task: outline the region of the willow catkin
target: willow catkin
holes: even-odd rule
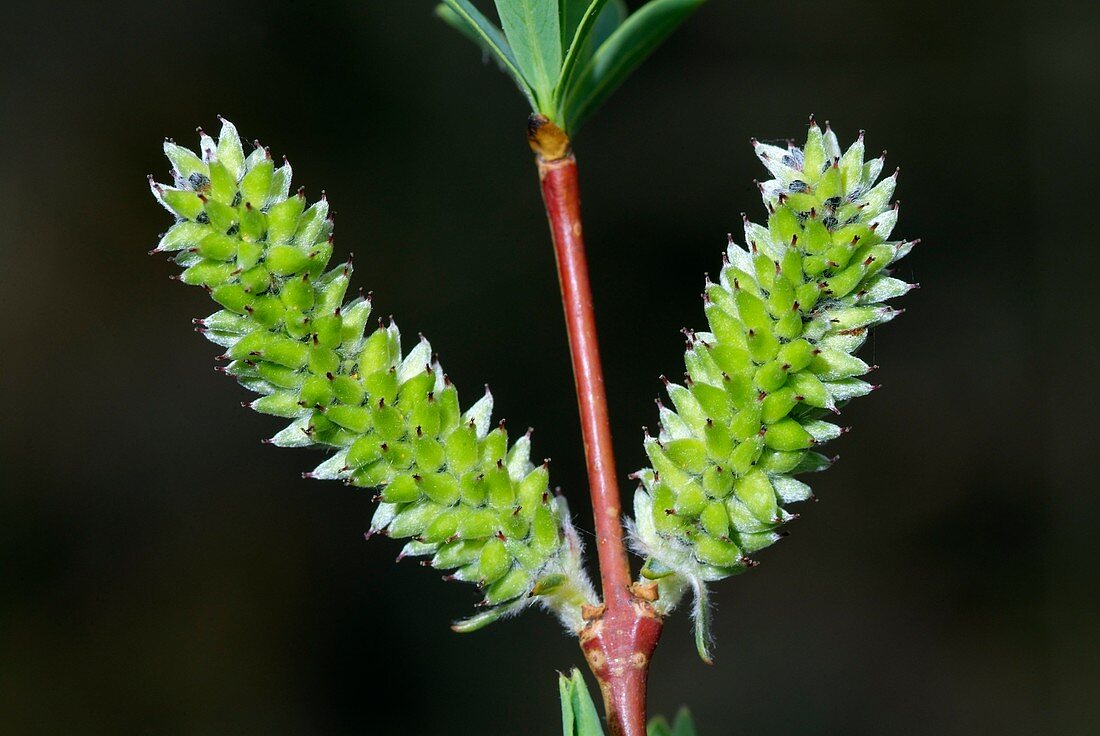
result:
[[[877,182],[885,159],[864,160],[863,135],[843,154],[831,129],[821,130],[811,117],[806,146],[784,148],[752,141],[757,155],[774,178],[758,185],[768,214],[766,226],[744,220],[746,247],[730,242],[718,283],[707,282],[704,297],[708,331],[688,332],[684,383],[665,381],[670,407],[659,401],[660,427],[657,437],[646,435],[645,447],[651,466],[635,474],[641,484],[635,496],[635,543],[648,559],[643,575],[660,580],[673,599],[679,587],[695,590],[699,652],[706,658],[706,583],[737,574],[753,564],[751,555],[780,539],[780,527],[794,517],[785,507],[812,497],[810,487],[795,476],[827,468],[832,462],[817,450],[844,431],[828,420],[843,404],[876,388],[861,379],[872,367],[855,355],[873,326],[889,321],[900,312],[884,303],[914,288],[889,274],[888,266],[907,254],[915,242],[890,240],[899,210],[891,204],[897,173]]]
[[[168,141],[163,148],[172,165],[172,187],[149,180],[153,194],[177,219],[153,252],[174,252],[182,283],[203,287],[223,309],[196,322],[198,331],[225,349],[223,371],[260,396],[247,404],[257,411],[292,420],[268,442],[283,447],[324,446],[335,452],[305,477],[340,480],[357,487],[380,489],[380,504],[370,525],[371,532],[409,540],[400,556],[428,557],[428,565],[483,588],[482,613],[455,625],[458,630],[472,630],[537,600],[557,612],[569,628],[580,628],[580,604],[592,602],[595,594],[581,569],[580,546],[571,528],[565,500],[549,492],[547,465],[530,462],[530,431],[511,443],[503,421],[492,426],[492,395],[488,392],[463,413],[457,392],[423,336],[405,353],[396,323],[370,325],[371,297],[361,294],[345,302],[352,262],[328,268],[333,252],[333,222],[326,197],[308,207],[303,189],[290,195],[291,165],[275,166],[269,150],[258,145],[246,158],[236,128],[224,119],[218,141],[200,132],[199,154]]]

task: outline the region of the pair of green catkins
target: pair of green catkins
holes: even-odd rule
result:
[[[223,370],[257,395],[252,408],[290,421],[268,441],[282,447],[327,446],[334,452],[306,476],[380,490],[370,532],[407,541],[400,555],[423,557],[449,578],[476,584],[483,591],[478,613],[454,626],[468,632],[537,602],[552,609],[571,631],[582,627],[581,605],[597,603],[564,497],[551,493],[547,465],[532,463],[530,431],[511,442],[503,421],[494,425],[489,390],[463,412],[458,393],[423,336],[405,350],[396,323],[371,322],[371,296],[347,298],[352,262],[332,267],[333,225],[325,198],[308,206],[302,189],[291,195],[291,164],[276,167],[269,151],[258,145],[246,157],[236,128],[225,119],[217,141],[200,131],[199,153],[165,142],[173,184],[150,183],[154,195],[177,219],[154,251],[174,253],[184,283],[204,287],[221,309],[196,323],[198,331],[225,349]],[[752,564],[750,555],[777,541],[792,504],[813,497],[809,486],[795,477],[830,466],[819,447],[844,431],[829,420],[842,404],[875,388],[859,378],[872,369],[855,355],[872,327],[899,313],[884,303],[914,287],[889,275],[888,266],[908,253],[914,242],[890,240],[898,209],[890,204],[897,174],[879,180],[883,158],[865,159],[862,135],[843,153],[833,132],[811,121],[804,147],[752,144],[773,178],[758,185],[768,214],[764,226],[744,218],[745,245],[730,242],[717,283],[708,282],[704,294],[707,331],[689,332],[683,382],[665,381],[670,407],[659,402],[660,431],[644,441],[651,466],[639,472],[631,526],[634,548],[647,558],[641,575],[659,583],[658,611],[669,612],[689,589],[694,592],[699,651],[707,658],[706,584],[742,572]]]

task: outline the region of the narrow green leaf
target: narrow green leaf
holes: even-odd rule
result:
[[[662,715],[651,720],[647,726],[647,736],[673,736],[673,733],[667,720]]]
[[[572,703],[572,681],[563,674],[559,674],[559,693],[562,717],[562,732],[563,736],[574,736],[575,730],[575,721]]]
[[[588,116],[595,111],[629,74],[663,41],[706,0],[653,0],[629,17],[597,50],[571,87],[564,108],[564,122],[571,133],[576,131]]]
[[[671,736],[697,736],[697,733],[692,716],[686,708],[681,708],[677,715],[672,729]]]
[[[605,736],[599,715],[593,702],[581,672],[575,667],[568,678],[562,673],[559,678],[559,691],[562,713],[562,736]]]
[[[628,18],[629,12],[624,0],[609,0],[600,14],[589,38],[589,49],[598,49],[622,23]]]
[[[593,0],[559,0],[559,20],[561,31],[561,49],[567,49],[586,11]]]
[[[575,736],[605,736],[599,715],[580,670],[575,667],[572,671],[572,706],[575,723]]]
[[[443,0],[443,4],[436,7],[436,15],[476,43],[494,58],[502,69],[511,76],[534,110],[538,109],[534,93],[523,73],[508,42],[498,28],[467,0]]]
[[[555,90],[555,108],[560,110],[562,100],[567,96],[574,73],[589,47],[588,42],[591,33],[608,0],[592,0],[581,17],[573,33],[569,37],[567,49]]]
[[[487,42],[476,26],[470,24],[454,10],[445,4],[440,3],[433,10],[435,16],[468,39],[475,43],[483,52],[493,56],[495,62],[503,67],[503,61],[496,52],[496,48]]]
[[[555,114],[552,108],[553,90],[562,64],[561,27],[559,21],[559,3],[549,0],[494,0],[507,39],[519,68],[534,91],[540,112],[550,115]]]
[[[665,717],[659,716],[651,720],[647,726],[647,736],[697,736],[697,732],[690,712],[685,708],[681,708],[677,714],[674,722],[671,726]]]

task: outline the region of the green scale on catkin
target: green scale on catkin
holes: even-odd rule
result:
[[[780,526],[795,517],[785,507],[812,497],[811,488],[795,476],[828,468],[832,461],[817,450],[844,431],[829,420],[844,403],[876,388],[861,379],[872,368],[855,354],[873,326],[889,321],[899,313],[883,303],[914,288],[889,274],[888,266],[909,252],[915,243],[889,240],[899,212],[891,202],[897,173],[877,183],[885,158],[864,161],[863,135],[843,154],[831,129],[822,130],[811,118],[806,146],[783,148],[752,141],[757,154],[774,178],[759,185],[768,215],[766,226],[744,220],[746,248],[730,241],[718,283],[707,281],[704,298],[709,331],[687,334],[684,383],[665,382],[670,407],[659,401],[660,432],[644,439],[651,466],[637,473],[634,541],[647,560],[642,575],[660,580],[669,606],[689,587],[695,592],[699,651],[706,657],[706,583],[739,573],[754,564],[750,556],[781,538]]]
[[[268,442],[283,447],[324,446],[336,451],[305,477],[340,480],[357,487],[381,489],[369,532],[409,540],[400,555],[421,557],[449,578],[471,582],[483,589],[482,612],[456,625],[457,630],[472,630],[537,601],[556,611],[571,628],[580,627],[579,607],[595,598],[581,569],[579,544],[572,530],[565,501],[549,492],[547,466],[530,463],[530,432],[511,443],[503,422],[491,427],[492,396],[489,392],[463,413],[458,394],[423,337],[405,354],[395,322],[370,329],[371,298],[361,294],[345,302],[352,262],[328,269],[333,250],[333,222],[326,197],[308,207],[303,190],[290,195],[291,167],[286,161],[276,168],[268,150],[258,145],[246,158],[235,127],[224,119],[218,141],[200,132],[200,154],[166,141],[164,149],[172,164],[173,187],[150,181],[154,196],[178,219],[153,252],[173,252],[183,271],[178,280],[205,288],[223,309],[195,323],[207,338],[226,349],[222,370],[261,396],[247,405],[258,411],[292,420]]]

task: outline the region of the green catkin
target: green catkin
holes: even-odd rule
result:
[[[638,472],[633,540],[637,549],[648,558],[642,575],[660,581],[663,610],[669,610],[689,587],[695,593],[696,641],[702,658],[708,659],[706,583],[738,574],[754,564],[751,555],[780,539],[779,527],[795,517],[784,507],[813,497],[809,487],[794,476],[827,468],[833,462],[817,451],[844,431],[827,419],[850,399],[870,393],[875,387],[859,378],[872,369],[855,355],[873,326],[892,320],[900,312],[883,304],[915,287],[890,275],[887,267],[908,253],[916,242],[888,240],[898,217],[898,206],[890,204],[898,173],[877,182],[885,158],[865,161],[863,135],[843,154],[828,125],[823,132],[811,117],[806,147],[786,149],[753,141],[755,152],[774,178],[758,185],[768,214],[766,226],[744,220],[746,248],[730,242],[718,284],[707,281],[704,297],[709,332],[687,332],[684,385],[665,382],[672,408],[659,401],[659,436],[646,436],[645,449],[652,466]]]
[[[168,141],[163,147],[172,164],[173,187],[149,180],[153,194],[177,219],[153,252],[174,253],[184,283],[202,286],[223,309],[195,323],[201,334],[226,349],[224,372],[261,396],[249,404],[254,410],[292,420],[267,442],[283,447],[323,446],[335,452],[304,477],[341,480],[352,486],[379,489],[380,502],[368,532],[408,540],[399,557],[426,557],[431,567],[448,572],[447,578],[471,582],[483,589],[482,613],[454,625],[457,631],[473,630],[536,601],[555,611],[571,630],[581,627],[580,604],[594,602],[595,594],[581,567],[579,542],[571,526],[565,500],[549,492],[547,467],[530,463],[530,432],[511,443],[503,422],[491,425],[492,395],[488,392],[463,413],[457,393],[423,336],[406,354],[395,322],[370,329],[371,297],[361,294],[345,302],[352,262],[328,269],[333,250],[333,222],[326,197],[308,207],[302,188],[290,195],[291,164],[274,165],[269,150],[258,145],[246,158],[236,128],[224,119],[217,142],[200,130],[199,155]]]

